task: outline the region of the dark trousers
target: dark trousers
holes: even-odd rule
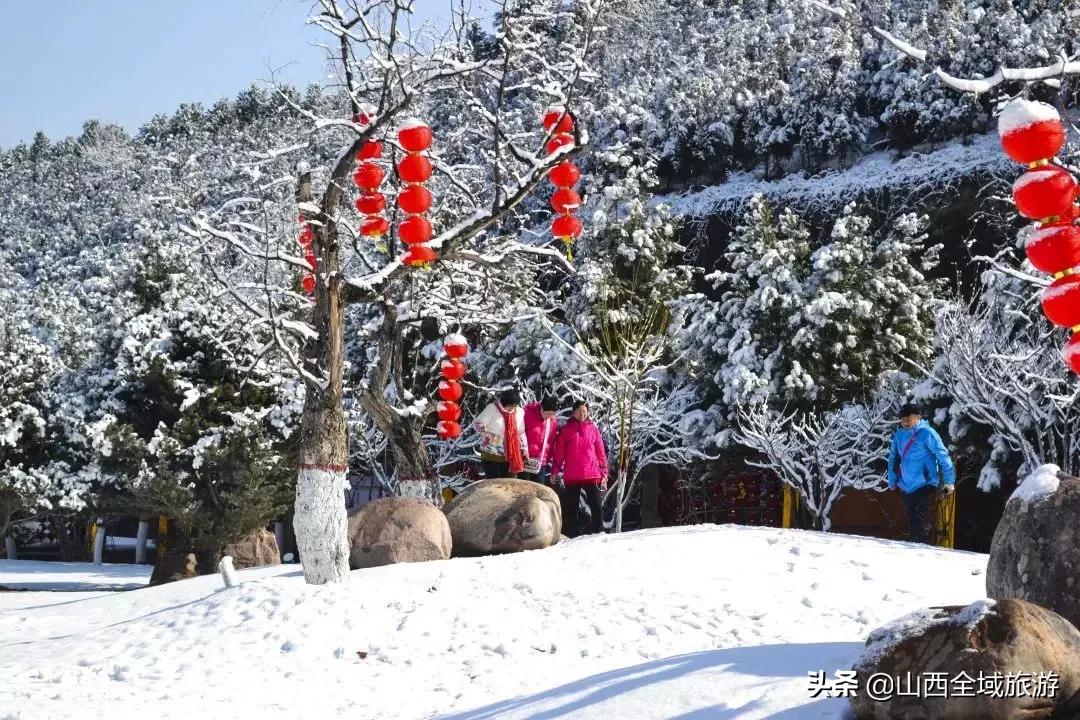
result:
[[[575,537],[582,534],[579,529],[578,516],[580,492],[584,490],[588,506],[592,517],[589,529],[583,534],[591,534],[603,532],[603,520],[602,499],[600,487],[594,483],[587,485],[568,485],[558,490],[562,512],[562,533],[569,537]]]
[[[932,505],[936,490],[935,486],[925,485],[910,493],[901,493],[908,521],[911,540],[918,543],[929,543],[927,525],[932,513]]]
[[[496,461],[482,460],[481,465],[485,479],[502,478],[516,478],[518,474],[511,474],[509,471],[509,464],[505,461]]]

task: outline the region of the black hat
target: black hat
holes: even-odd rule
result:
[[[540,402],[542,411],[557,411],[557,403],[554,397],[549,395],[542,398],[541,403]]]
[[[900,408],[899,417],[902,418],[912,415],[922,415],[921,411],[918,405],[914,403],[906,403]]]
[[[500,402],[504,407],[515,406],[519,406],[521,403],[521,399],[517,390],[513,389],[509,389],[502,392],[499,397]]]

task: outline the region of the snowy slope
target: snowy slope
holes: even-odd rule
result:
[[[806,672],[851,667],[870,628],[929,604],[966,603],[982,596],[986,556],[847,536],[759,528],[699,526],[579,539],[549,550],[513,555],[356,571],[348,588],[308,588],[293,566],[243,572],[240,587],[223,591],[216,576],[59,605],[4,610],[10,592],[0,595],[0,718],[183,717],[241,717],[456,718],[765,718],[841,717],[843,701],[810,699]]]
[[[913,196],[928,195],[953,182],[976,173],[995,173],[1011,182],[1020,171],[1001,150],[998,136],[995,132],[974,137],[969,144],[955,142],[925,153],[914,152],[896,160],[893,152],[875,152],[862,157],[850,169],[834,170],[810,177],[800,171],[772,181],[761,180],[753,173],[734,173],[725,183],[683,193],[657,196],[654,201],[668,204],[675,214],[691,219],[702,218],[714,213],[736,210],[756,194],[762,194],[772,200],[803,208],[837,208],[866,193],[881,190],[900,190]]]
[[[152,570],[150,565],[116,564],[103,564],[99,566],[83,563],[52,562],[17,560],[0,560],[0,587],[11,589],[53,591],[58,590],[67,591],[126,590],[141,588],[148,583]]]

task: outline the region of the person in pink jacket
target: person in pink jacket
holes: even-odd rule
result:
[[[524,424],[528,447],[528,458],[525,463],[524,478],[545,484],[552,460],[555,442],[558,433],[555,400],[545,396],[541,402],[532,402],[524,407]]]
[[[602,437],[598,428],[589,418],[588,405],[582,400],[574,402],[571,419],[560,429],[554,448],[552,475],[559,489],[563,518],[563,533],[570,537],[579,535],[578,518],[578,509],[580,494],[584,490],[592,518],[589,533],[600,533],[603,529],[602,492],[606,488],[608,472],[607,457]]]

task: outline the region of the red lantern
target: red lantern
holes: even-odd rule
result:
[[[432,235],[432,227],[430,222],[427,218],[420,215],[411,215],[401,222],[398,226],[398,237],[405,243],[409,245],[414,245],[426,242],[430,240]]]
[[[566,187],[561,187],[552,196],[550,202],[551,206],[557,213],[564,214],[571,214],[581,206],[581,196],[575,191]]]
[[[352,119],[353,123],[367,126],[370,122],[373,111],[366,109],[362,109],[355,114]]]
[[[443,347],[445,352],[448,357],[456,359],[464,358],[468,352],[468,347],[466,339],[460,334],[454,333],[445,338]]]
[[[575,143],[574,137],[567,133],[559,133],[551,138],[546,145],[546,151],[547,155],[551,155],[558,151],[561,147],[573,146]]]
[[[552,222],[552,233],[555,237],[576,239],[580,236],[583,230],[583,224],[578,218],[571,215],[561,215]]]
[[[313,230],[309,225],[305,225],[301,230],[298,241],[301,246],[309,246],[313,241],[313,236],[314,238]]]
[[[384,170],[378,165],[372,162],[364,162],[357,167],[353,174],[353,180],[357,187],[363,190],[373,191],[379,187],[385,176]]]
[[[457,402],[462,396],[462,387],[457,381],[449,380],[444,380],[439,383],[438,393],[441,399],[445,401]]]
[[[305,272],[305,273],[302,277],[301,283],[303,288],[308,294],[312,294],[314,291],[317,284],[313,275]]]
[[[382,145],[379,141],[369,140],[362,145],[360,150],[356,153],[356,160],[361,161],[374,160],[382,157]]]
[[[1070,212],[1077,191],[1077,182],[1069,172],[1058,166],[1050,165],[1030,170],[1017,179],[1013,186],[1013,198],[1019,212],[1026,217],[1033,219],[1042,219]]]
[[[415,245],[410,247],[403,258],[403,263],[411,267],[424,266],[429,265],[438,259],[436,253],[430,248],[424,245]]]
[[[1080,228],[1071,225],[1054,225],[1038,229],[1027,238],[1025,248],[1028,259],[1036,269],[1051,275],[1080,266]]]
[[[455,439],[461,435],[461,427],[457,422],[451,421],[440,421],[437,425],[436,430],[439,437],[444,440],[451,439],[449,440]]]
[[[386,218],[380,215],[367,217],[362,223],[360,229],[360,234],[365,237],[380,237],[388,233],[389,229],[389,224]]]
[[[572,187],[579,182],[581,175],[580,171],[572,161],[563,161],[554,167],[551,171],[549,176],[551,181],[555,186],[562,187]]]
[[[1013,100],[1000,115],[998,123],[999,134],[1004,151],[1018,163],[1029,164],[1054,157],[1063,147],[1065,139],[1064,129],[1058,111],[1049,104],[1024,100]]]
[[[437,412],[440,420],[447,421],[456,421],[460,418],[461,414],[460,406],[456,402],[450,401],[442,401],[437,404]]]
[[[1043,290],[1041,300],[1043,311],[1047,318],[1056,325],[1069,328],[1080,326],[1080,275],[1070,274],[1059,278],[1051,285]]]
[[[402,181],[406,183],[422,183],[428,180],[431,176],[433,168],[431,163],[426,156],[415,154],[408,154],[398,164],[398,174]]]
[[[410,119],[405,122],[398,131],[398,138],[401,145],[407,152],[414,153],[418,153],[428,149],[432,143],[433,137],[431,129],[424,123],[417,119]]]
[[[546,132],[552,132],[553,127],[555,133],[569,133],[573,131],[574,125],[573,119],[563,106],[551,106],[546,111],[543,120],[543,126]]]
[[[461,381],[467,372],[467,367],[465,363],[457,359],[449,359],[443,361],[441,365],[441,371],[444,378],[450,380]]]
[[[315,254],[309,248],[304,255],[304,260],[314,269],[317,265],[317,260]]]
[[[397,205],[405,212],[411,214],[421,214],[426,212],[430,209],[432,202],[432,195],[426,188],[418,184],[412,184],[403,189],[397,196]]]
[[[365,215],[374,215],[383,211],[386,206],[386,198],[382,193],[376,192],[366,192],[359,196],[355,202],[355,206],[358,212]]]
[[[1063,349],[1062,354],[1063,359],[1073,372],[1080,375],[1080,331],[1074,333]]]

